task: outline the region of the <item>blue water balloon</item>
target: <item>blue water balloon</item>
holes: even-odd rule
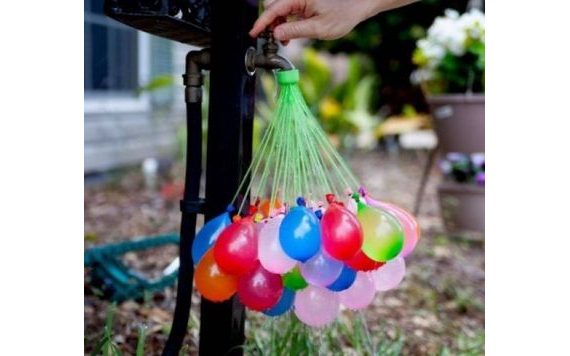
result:
[[[329,290],[337,292],[345,290],[349,288],[354,282],[356,278],[357,271],[345,265],[342,270],[341,273],[334,282],[327,287]]]
[[[321,234],[319,221],[316,215],[309,209],[301,205],[296,207],[291,208],[283,220],[280,227],[279,234],[279,239],[281,246],[286,254],[293,259],[304,262],[311,258],[319,251],[321,243]]]
[[[231,221],[229,212],[224,212],[224,213],[212,219],[206,223],[198,233],[195,238],[192,245],[192,259],[195,267],[203,256],[215,242],[222,231],[231,224]]]
[[[281,315],[290,310],[293,304],[295,297],[295,292],[287,288],[283,288],[283,292],[281,297],[275,306],[263,312],[265,315],[272,316],[277,316]]]

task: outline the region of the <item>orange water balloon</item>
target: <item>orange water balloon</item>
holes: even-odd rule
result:
[[[215,262],[212,248],[210,248],[202,258],[198,264],[195,271],[195,286],[203,297],[213,302],[222,302],[232,297],[235,293],[237,289],[237,283],[238,279],[234,276],[224,273]]]
[[[271,213],[275,213],[275,211],[280,209],[282,208],[282,204],[280,200],[278,199],[277,198],[274,202],[270,212],[270,199],[264,199],[260,204],[258,208],[258,211],[265,217],[269,217]]]

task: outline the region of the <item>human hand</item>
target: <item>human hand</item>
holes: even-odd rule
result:
[[[257,37],[266,27],[273,26],[273,36],[284,43],[295,38],[308,38],[330,40],[342,37],[348,33],[359,23],[380,12],[413,2],[415,0],[269,0],[265,6],[265,10],[255,23],[249,34],[253,37]],[[296,16],[296,20],[286,22],[286,17]]]

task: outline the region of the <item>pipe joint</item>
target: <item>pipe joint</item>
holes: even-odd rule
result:
[[[209,47],[201,50],[189,52],[186,57],[186,72],[183,76],[183,82],[186,88],[185,91],[185,101],[188,103],[199,103],[202,99],[202,95],[203,75],[202,70],[209,70],[211,62],[211,53]]]

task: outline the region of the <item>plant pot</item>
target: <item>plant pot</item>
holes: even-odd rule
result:
[[[446,230],[450,232],[471,231],[484,232],[485,228],[485,191],[484,187],[467,184],[463,184],[451,182],[442,182],[438,187],[438,192],[441,214]]]
[[[435,129],[440,147],[444,154],[450,152],[472,153],[485,151],[485,103],[484,94],[452,94],[448,95],[428,96],[427,100],[431,108]]]

